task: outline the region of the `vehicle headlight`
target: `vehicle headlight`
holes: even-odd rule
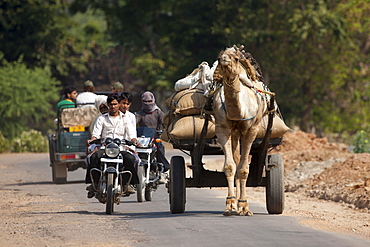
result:
[[[119,146],[117,144],[113,143],[109,143],[106,147],[105,149],[105,153],[108,157],[113,158],[115,158],[120,152]]]
[[[148,147],[150,143],[151,139],[150,137],[145,137],[141,136],[143,137],[138,137],[137,140],[141,147]]]

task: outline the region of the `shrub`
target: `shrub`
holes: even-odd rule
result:
[[[31,131],[23,131],[20,137],[13,139],[12,144],[12,152],[47,152],[48,150],[48,142],[46,137],[42,135],[42,133],[38,131],[34,130],[29,130]]]
[[[363,153],[370,152],[370,142],[369,133],[368,133],[363,130],[362,130],[358,132],[353,136],[352,143],[354,146],[354,153]]]
[[[10,143],[8,139],[5,138],[1,132],[0,130],[0,153],[9,152],[10,148],[9,143]]]

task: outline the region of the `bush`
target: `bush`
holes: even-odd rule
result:
[[[365,132],[366,131],[361,130],[354,135],[352,140],[352,144],[355,146],[353,151],[355,152],[353,153],[363,153],[370,152],[370,142],[369,133]]]
[[[10,62],[5,61],[0,54],[0,97],[2,101],[0,108],[1,123],[0,128],[4,136],[10,140],[17,137],[23,131],[27,130],[35,126],[40,129],[45,129],[51,126],[51,119],[55,119],[55,111],[52,103],[58,101],[59,97],[59,90],[60,82],[53,78],[50,71],[45,68],[37,68],[29,69],[21,60]]]
[[[48,141],[46,137],[41,134],[41,132],[35,130],[32,130],[28,131],[23,131],[20,137],[13,139],[12,144],[12,152],[48,152]]]
[[[10,148],[9,143],[10,143],[8,139],[5,138],[1,132],[0,130],[0,153],[9,152]]]

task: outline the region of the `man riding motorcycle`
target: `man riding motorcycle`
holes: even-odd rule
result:
[[[113,93],[108,95],[107,102],[109,108],[109,112],[98,117],[95,123],[93,130],[91,139],[87,141],[89,143],[94,140],[101,138],[124,139],[124,137],[129,137],[128,139],[135,143],[137,142],[136,135],[136,128],[130,120],[121,112],[119,110],[121,99],[121,95],[117,93]],[[135,157],[131,153],[127,151],[122,151],[123,161],[125,165],[125,169],[132,173],[132,178],[130,182],[131,185],[135,185],[139,182],[136,170],[134,165],[135,161]],[[99,150],[91,155],[89,164],[86,171],[86,175],[85,182],[88,184],[92,183],[90,175],[91,168],[100,168],[100,160],[105,150]],[[88,198],[94,197],[94,187],[95,186],[91,185],[86,188],[88,191]],[[93,171],[93,181],[99,181],[100,174]],[[134,190],[129,192],[134,193]]]
[[[139,112],[136,113],[136,122],[138,127],[148,127],[153,129],[157,131],[161,130],[163,123],[164,112],[156,105],[155,101],[155,97],[152,92],[146,91],[148,92],[143,93],[141,97],[142,103],[142,107]],[[166,176],[165,172],[170,169],[170,165],[165,155],[165,150],[163,145],[160,141],[156,144],[157,146],[157,150],[156,155],[158,162],[162,163],[164,167],[162,171],[160,182],[165,184],[166,180]],[[157,135],[156,138],[160,136]]]

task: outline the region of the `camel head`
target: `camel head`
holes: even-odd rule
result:
[[[233,81],[241,72],[242,74],[242,68],[239,63],[240,58],[240,54],[239,50],[238,50],[233,47],[234,48],[228,48],[220,53],[219,57],[218,58],[219,63],[218,68],[219,72],[222,76],[224,78],[228,81]]]

